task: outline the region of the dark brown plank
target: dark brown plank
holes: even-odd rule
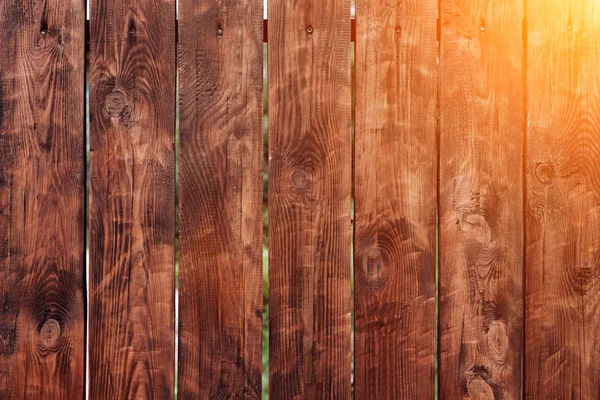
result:
[[[435,292],[437,159],[436,126],[437,86],[436,0],[413,0],[394,3],[388,8],[386,0],[358,0],[357,4],[355,172],[355,232],[354,236],[355,268],[355,391],[356,399],[434,399]]]
[[[212,0],[183,0],[179,3],[180,167],[180,289],[179,306],[180,326],[178,395],[185,399],[261,399],[262,258],[262,117],[263,7],[262,0],[244,0],[227,4]]]
[[[521,393],[523,318],[523,206],[522,151],[524,138],[522,42],[523,1],[519,0],[496,2],[488,0],[442,0],[441,5],[440,114],[440,204],[439,250],[440,258],[439,374],[441,399],[475,398],[518,399]]]
[[[5,0],[0,3],[0,304],[0,399],[65,399],[82,398],[84,393],[85,357],[85,227],[84,208],[85,200],[84,93],[85,65],[84,48],[85,10],[83,1],[61,1]]]
[[[174,143],[176,66],[175,21],[175,0],[93,0],[91,4],[90,91],[91,154],[90,159],[90,370],[89,395],[95,399],[167,399],[173,397],[174,377],[174,212],[175,158]]]
[[[600,170],[598,164],[600,149],[600,79],[598,72],[600,61],[600,8],[597,3],[585,0],[567,0],[556,2],[533,0],[527,2],[528,33],[527,100],[527,200],[526,204],[527,248],[526,258],[527,266],[525,395],[532,399],[600,399],[600,320],[597,315],[600,302]]]
[[[345,399],[350,397],[351,318],[350,289],[351,102],[350,81],[350,2],[346,0],[309,0],[299,3],[282,0],[270,0],[269,5],[269,43],[268,56],[269,70],[269,223],[270,395],[273,399],[303,398],[308,399],[334,398]]]

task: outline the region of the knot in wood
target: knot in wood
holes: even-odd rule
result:
[[[509,345],[507,325],[502,321],[497,320],[491,323],[486,333],[486,339],[487,353],[489,357],[495,364],[500,365],[506,364],[506,358]]]
[[[385,250],[377,247],[371,247],[365,251],[362,260],[362,270],[365,278],[366,288],[374,291],[379,290],[386,285],[388,272],[385,267],[387,258],[385,252]]]
[[[122,116],[126,111],[128,107],[128,103],[126,97],[122,92],[117,90],[110,93],[106,96],[105,102],[105,106],[107,111],[110,118],[118,118]]]
[[[40,332],[41,340],[45,346],[49,347],[53,345],[60,336],[61,332],[60,324],[54,319],[48,319],[44,324]]]
[[[535,169],[535,175],[538,181],[543,184],[546,185],[550,184],[555,176],[554,170],[553,170],[552,166],[546,163],[538,163]]]
[[[294,170],[291,174],[291,187],[294,192],[305,192],[309,189],[311,185],[311,181],[308,175],[302,170]]]

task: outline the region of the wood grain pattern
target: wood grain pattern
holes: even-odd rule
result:
[[[0,399],[63,399],[82,398],[84,393],[85,323],[84,319],[85,301],[85,231],[84,206],[85,202],[84,93],[85,64],[84,47],[84,4],[80,1],[59,1],[5,0],[0,3],[0,304]]]
[[[439,229],[440,273],[439,359],[440,395],[442,399],[474,398],[519,399],[521,392],[523,317],[523,197],[522,160],[524,139],[522,41],[523,1],[509,0],[500,3],[487,0],[443,0],[441,4],[440,113],[440,223]]]
[[[350,266],[351,122],[350,61],[350,2],[346,0],[311,0],[300,2],[273,0],[269,2],[269,43],[268,56],[269,70],[269,224],[270,394],[273,399],[299,399],[350,398],[351,316]]]
[[[176,67],[175,30],[175,0],[93,0],[91,5],[90,82],[90,301],[90,372],[89,395],[95,399],[168,399],[173,397],[174,381],[174,217],[175,155],[174,148]]]
[[[262,117],[263,9],[262,0],[245,0],[234,2],[183,0],[179,3],[180,139],[180,330],[178,395],[185,399],[261,399],[262,262]]]
[[[437,49],[436,36],[437,0],[413,0],[391,4],[383,0],[358,0],[357,4],[355,172],[355,229],[354,240],[355,262],[355,391],[356,399],[434,399],[435,300],[437,156],[436,127],[437,87]]]
[[[531,399],[600,399],[600,345],[598,309],[600,304],[600,172],[598,165],[600,150],[600,78],[598,71],[600,60],[600,5],[590,0],[566,0],[558,2],[530,0],[527,7],[528,32],[527,97],[528,116],[527,125],[527,200],[526,204],[527,250],[527,267],[525,396]]]

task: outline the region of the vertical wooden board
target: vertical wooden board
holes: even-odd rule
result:
[[[568,0],[557,2],[530,0],[527,4],[528,33],[527,92],[528,121],[527,144],[526,260],[527,266],[525,396],[532,399],[553,398],[595,399],[600,397],[600,346],[598,310],[600,303],[600,211],[600,174],[597,163],[600,152],[600,79],[598,72],[600,61],[600,6],[591,0]]]
[[[0,399],[63,399],[82,398],[84,394],[85,358],[85,229],[84,206],[85,202],[84,93],[85,62],[84,47],[85,10],[83,1],[58,1],[5,0],[0,3],[0,296]]]
[[[89,396],[95,399],[119,398],[169,399],[173,397],[174,381],[174,213],[175,159],[174,144],[176,75],[175,0],[93,0],[91,4],[90,83],[90,277]]]
[[[350,397],[351,320],[350,253],[351,140],[350,41],[350,2],[346,0],[311,0],[300,2],[273,0],[269,2],[268,60],[269,66],[269,222],[270,394],[273,399],[303,398],[308,399],[335,398],[345,399]]]
[[[524,135],[522,41],[523,2],[519,0],[496,2],[489,0],[441,0],[440,103],[440,233],[439,242],[440,260],[439,359],[440,399],[455,399],[463,397],[518,399],[521,394],[521,377],[523,322],[523,178],[522,163]]]
[[[261,399],[262,261],[262,117],[263,9],[262,0],[245,0],[229,3],[212,0],[182,0],[179,5],[180,137],[180,307],[179,378],[178,395],[185,399],[232,398]]]
[[[436,121],[437,91],[437,0],[412,0],[390,4],[384,0],[358,0],[357,4],[356,69],[355,190],[355,233],[354,237],[355,267],[355,391],[357,399],[432,399],[434,395],[435,293],[437,160]]]

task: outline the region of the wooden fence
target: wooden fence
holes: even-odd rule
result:
[[[175,0],[90,0],[89,58],[86,62],[86,5],[84,0],[0,0],[0,399],[109,399],[171,399],[190,399],[261,398],[263,35],[268,39],[269,219],[270,398],[275,399],[432,399],[437,393],[441,399],[599,399],[600,393],[600,8],[594,0],[356,0],[355,44],[351,46],[351,0],[268,0],[268,32],[264,29],[262,0],[179,0],[177,22]],[[175,324],[176,164],[179,169],[179,285],[177,349]],[[86,168],[86,106],[89,111],[89,164]],[[180,149],[175,146],[177,101],[179,105]],[[89,66],[90,103],[85,100],[86,72]],[[86,234],[89,238],[89,261],[86,265]]]

